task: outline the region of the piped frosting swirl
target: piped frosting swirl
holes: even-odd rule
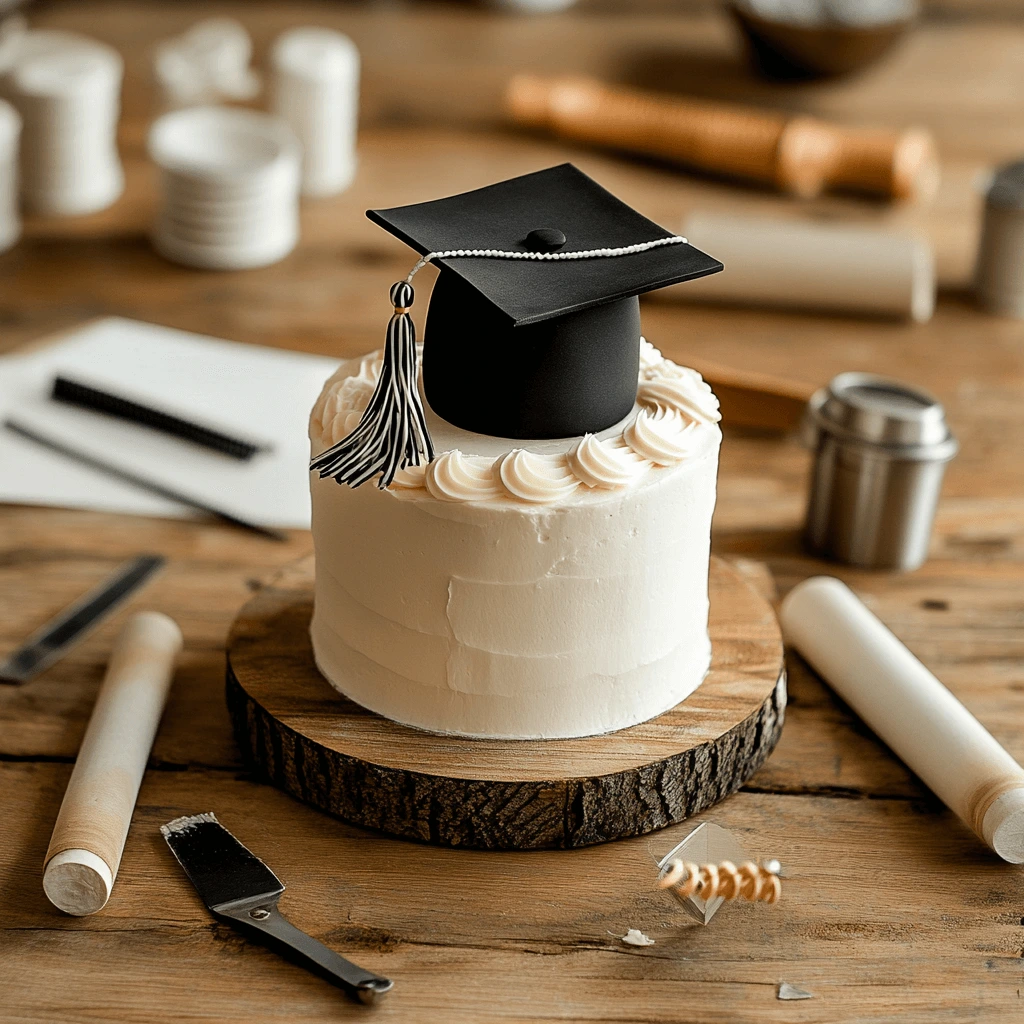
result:
[[[582,483],[591,488],[618,489],[627,487],[643,470],[642,462],[628,449],[600,441],[594,434],[585,434],[568,455],[568,463],[574,474]]]
[[[641,408],[635,420],[626,429],[623,436],[631,448],[645,459],[658,466],[670,466],[682,461],[692,452],[695,440],[694,435],[699,425],[693,421],[687,422],[679,411],[671,408]]]
[[[426,488],[433,497],[445,501],[485,501],[499,497],[503,492],[494,467],[490,460],[465,455],[456,448],[440,455],[427,466],[424,481]]]
[[[678,368],[687,371],[684,375],[675,375],[642,382],[639,386],[637,399],[640,404],[673,409],[690,421],[705,424],[718,423],[721,419],[718,398],[699,374],[687,368]]]
[[[512,496],[526,502],[548,504],[562,500],[570,495],[581,484],[570,468],[566,457],[559,455],[541,455],[521,449],[515,449],[497,460],[494,465],[504,489]]]

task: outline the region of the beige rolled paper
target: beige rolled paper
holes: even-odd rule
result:
[[[183,645],[180,629],[171,618],[156,612],[140,612],[129,620],[118,638],[91,717],[56,822],[44,863],[43,888],[51,902],[64,912],[81,917],[99,911],[108,900],[117,873],[137,796],[170,686],[175,658]]]
[[[783,601],[779,612],[785,638],[923,782],[1003,859],[1011,863],[1024,863],[1024,770],[945,686],[890,632],[841,581],[830,577],[815,577],[798,584]]]
[[[895,232],[872,227],[757,218],[702,212],[692,214],[684,223],[682,234],[697,248],[712,254],[724,264],[724,272],[662,290],[661,297],[829,311],[928,322],[934,312],[936,291],[935,261],[929,239],[911,232]]]

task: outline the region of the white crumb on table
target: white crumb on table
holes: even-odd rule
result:
[[[787,982],[780,982],[778,986],[777,997],[780,1000],[800,1000],[814,998],[813,994]]]
[[[621,941],[629,945],[641,947],[654,945],[655,941],[638,929],[630,928],[626,934],[620,937]]]

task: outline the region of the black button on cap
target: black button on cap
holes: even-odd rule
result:
[[[553,228],[540,228],[531,231],[526,238],[526,245],[532,252],[551,252],[556,251],[566,244],[566,236],[560,230]]]

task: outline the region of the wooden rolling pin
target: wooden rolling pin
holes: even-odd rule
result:
[[[43,888],[51,902],[64,912],[82,917],[100,910],[108,900],[118,870],[134,807],[171,681],[174,662],[183,642],[177,623],[161,613],[140,612],[129,620],[118,638],[89,723],[59,812],[44,863]]]
[[[828,189],[854,190],[900,199],[929,199],[938,188],[939,165],[932,136],[925,129],[913,128],[901,132],[835,125],[810,117],[693,100],[667,98],[641,91],[607,86],[589,78],[521,75],[510,80],[505,97],[506,112],[519,124],[548,130],[564,137],[671,160],[702,170],[770,184],[803,198],[815,197]]]

